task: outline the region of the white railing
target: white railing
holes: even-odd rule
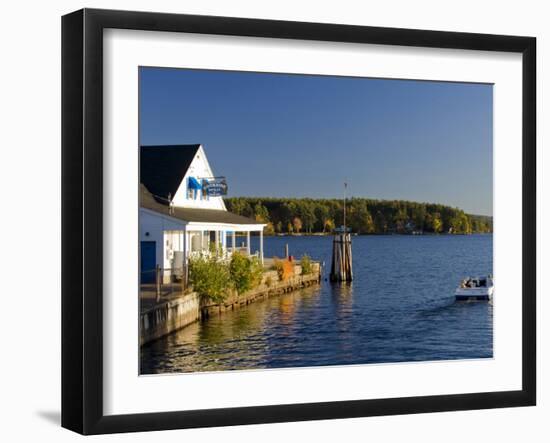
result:
[[[189,254],[189,259],[196,259],[200,258],[209,259],[213,257],[217,257],[222,261],[226,261],[230,260],[231,256],[231,252],[227,250],[219,250],[214,252],[207,250],[201,251],[191,251]]]
[[[214,256],[219,257],[220,260],[230,260],[233,253],[236,252],[247,255],[251,257],[255,257],[259,258],[259,252],[257,251],[249,254],[247,247],[239,247],[235,248],[228,248],[212,252],[211,250],[193,251],[189,252],[189,259],[200,258],[211,258]]]

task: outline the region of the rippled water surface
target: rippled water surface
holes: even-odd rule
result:
[[[492,273],[492,235],[472,235],[468,236],[377,236],[353,237],[354,279],[352,284],[336,285],[323,281],[321,286],[271,298],[194,324],[143,347],[141,351],[141,372],[145,374],[156,373],[294,367],[492,357],[492,343],[493,305],[485,302],[459,303],[454,301],[453,291],[463,276]],[[264,247],[266,256],[283,256],[285,243],[289,244],[291,254],[300,257],[304,252],[326,264],[325,275],[330,267],[331,237],[304,237],[266,237]]]

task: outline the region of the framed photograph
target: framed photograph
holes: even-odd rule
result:
[[[523,406],[536,403],[536,277],[535,38],[218,17],[83,9],[62,17],[62,426],[83,434],[93,434]]]

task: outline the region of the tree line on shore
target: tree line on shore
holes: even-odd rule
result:
[[[415,202],[399,200],[378,200],[363,198],[346,199],[346,225],[353,232],[359,234],[396,234],[443,233],[456,234],[491,233],[493,229],[493,217],[467,214],[463,210],[440,204]],[[224,199],[228,210],[234,213],[255,219],[267,225],[264,231],[265,235],[284,234],[298,234],[331,233],[335,227],[344,225],[344,199],[280,198],[233,197]]]

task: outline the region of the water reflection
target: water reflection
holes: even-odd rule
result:
[[[336,311],[342,314],[351,312],[353,308],[353,282],[341,282],[337,283],[330,283],[330,292],[332,301],[335,307]]]

